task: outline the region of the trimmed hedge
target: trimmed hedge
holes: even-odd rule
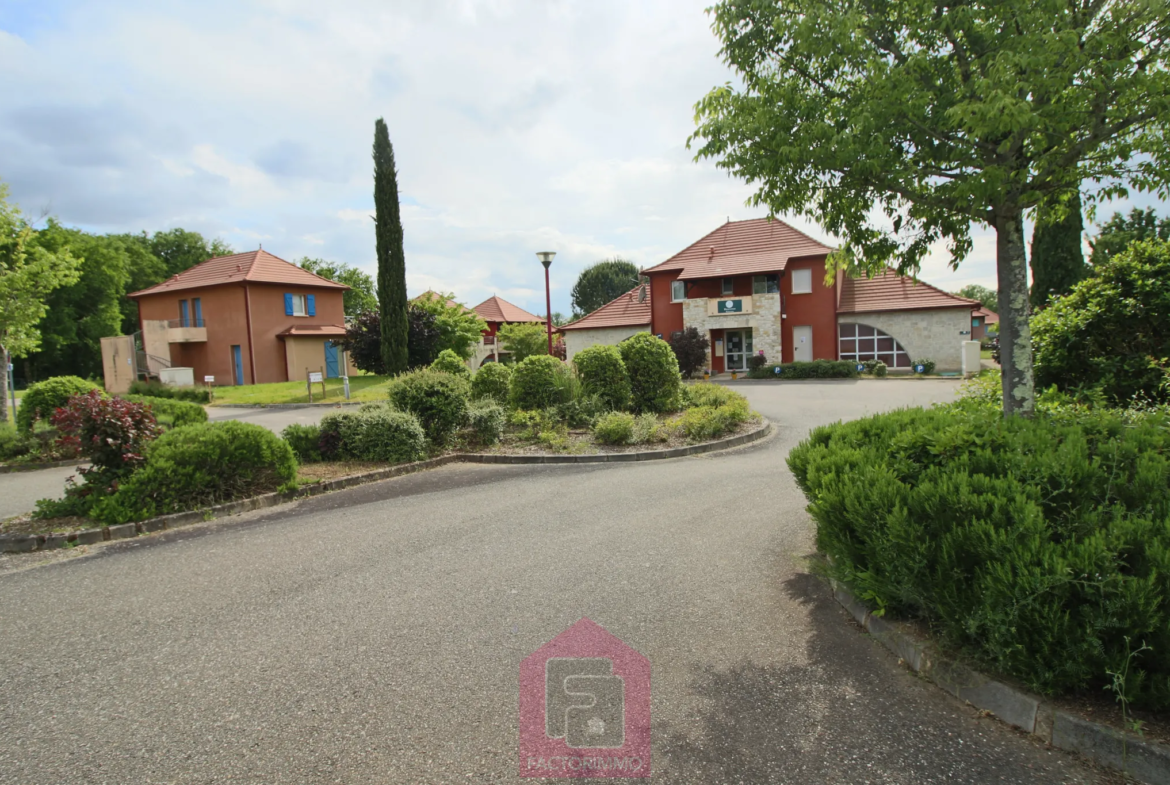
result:
[[[323,460],[360,460],[398,463],[418,460],[425,456],[426,448],[426,435],[416,415],[384,406],[362,407],[360,411],[347,410],[331,412],[321,418],[318,447]]]
[[[855,378],[859,376],[855,362],[849,361],[816,360],[809,362],[797,362],[767,365],[752,369],[749,373],[749,378],[760,379],[768,378],[783,379],[849,378]]]
[[[470,370],[462,358],[451,349],[443,349],[430,367],[431,370],[460,377],[470,381],[471,377]]]
[[[569,369],[560,359],[547,355],[533,355],[527,357],[515,366],[511,376],[510,404],[512,408],[524,410],[542,410],[563,402],[563,389],[567,380],[563,378],[569,376]]]
[[[573,363],[582,382],[584,392],[588,395],[595,395],[609,408],[615,410],[623,410],[629,405],[631,394],[630,378],[618,348],[610,345],[593,345],[574,355]]]
[[[170,398],[160,398],[128,394],[119,396],[125,400],[149,406],[157,418],[170,420],[171,427],[179,427],[207,422],[208,418],[206,410],[200,405],[182,400]]]
[[[213,505],[272,491],[292,483],[296,479],[297,462],[289,445],[269,430],[257,425],[235,421],[224,421],[178,428],[163,434],[148,447],[145,464],[120,485],[115,493],[98,501],[90,516],[108,526]]]
[[[323,458],[320,448],[321,428],[317,425],[290,424],[281,433],[281,438],[288,443],[299,463],[303,464],[321,462]]]
[[[507,414],[504,408],[493,400],[487,399],[474,402],[468,412],[468,429],[473,440],[480,445],[491,445],[497,443],[502,437],[507,420]]]
[[[466,421],[470,397],[470,385],[464,378],[427,369],[406,374],[396,378],[390,386],[388,393],[390,402],[398,409],[416,415],[428,438],[436,445],[446,444],[454,434]]]
[[[473,377],[471,383],[472,397],[478,399],[489,398],[502,405],[507,405],[509,398],[512,372],[510,367],[498,362],[492,362],[480,367]]]
[[[1082,413],[1075,417],[1003,418],[999,411],[976,405],[957,405],[932,410],[908,409],[817,429],[789,455],[788,464],[810,502],[820,550],[832,557],[831,571],[857,595],[881,611],[922,618],[950,645],[1043,694],[1101,690],[1126,664],[1127,652],[1146,644],[1152,648],[1132,661],[1127,689],[1135,704],[1158,709],[1170,708],[1170,444],[1170,419],[1159,414],[1127,419],[1112,412]]]
[[[618,344],[631,383],[631,408],[637,412],[663,413],[679,407],[679,391],[681,384],[678,362],[674,352],[666,342],[649,333],[637,333]]]
[[[155,381],[148,382],[136,381],[131,384],[129,391],[130,394],[150,397],[174,399],[199,404],[209,403],[211,396],[210,390],[205,387],[179,387],[168,385]]]
[[[15,423],[19,430],[31,431],[36,420],[49,420],[57,409],[65,406],[70,398],[75,395],[83,395],[93,390],[102,390],[100,386],[76,376],[61,376],[51,378],[30,386],[21,399],[15,415]]]

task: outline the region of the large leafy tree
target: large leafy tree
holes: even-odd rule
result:
[[[1165,142],[1170,116],[1170,74],[1167,70],[1170,0],[1017,0],[979,4],[958,0],[724,0],[713,7],[714,27],[723,43],[722,53],[743,83],[714,88],[697,106],[699,158],[709,158],[758,187],[750,202],[778,214],[797,213],[811,217],[844,242],[833,263],[856,271],[877,269],[891,261],[903,272],[915,271],[932,245],[945,241],[957,267],[970,251],[972,222],[995,229],[1005,413],[1031,414],[1035,403],[1023,221],[1025,210],[1066,200],[1081,183],[1095,184],[1087,199],[1124,194],[1127,187],[1166,192],[1170,153]]]
[[[1084,259],[1082,247],[1083,222],[1080,197],[1078,192],[1065,204],[1049,208],[1043,207],[1037,208],[1031,249],[1032,253],[1031,264],[1032,272],[1031,305],[1035,310],[1044,307],[1052,297],[1068,294],[1074,285],[1086,276],[1088,269]]]
[[[503,350],[509,353],[509,359],[513,362],[519,362],[530,356],[548,354],[547,334],[545,325],[532,322],[512,323],[501,325],[497,333],[497,337]]]
[[[210,258],[234,254],[230,245],[217,238],[209,241],[200,233],[179,228],[169,230],[156,232],[148,237],[144,232],[142,236],[149,245],[152,254],[162,261],[164,268],[164,278],[180,273]]]
[[[300,267],[330,280],[347,285],[351,289],[344,294],[344,309],[346,317],[354,317],[359,314],[377,310],[378,305],[373,277],[361,270],[348,264],[306,257],[297,262]]]
[[[616,257],[598,262],[586,268],[580,273],[571,293],[573,311],[577,318],[590,313],[628,291],[637,283],[639,276],[639,269],[631,262]]]
[[[38,325],[47,312],[46,299],[53,290],[78,280],[78,262],[66,249],[55,253],[33,243],[33,231],[16,207],[7,202],[7,186],[0,182],[0,363],[0,423],[7,422],[7,367],[10,357],[24,356],[37,349],[40,339]]]
[[[376,120],[373,150],[376,250],[378,266],[377,291],[380,308],[381,348],[385,370],[389,374],[397,374],[407,370],[409,364],[407,299],[403,237],[394,153],[384,119]]]
[[[417,299],[410,304],[435,316],[435,325],[438,330],[437,353],[449,349],[465,360],[471,357],[487,326],[486,322],[475,312],[454,301],[454,294],[432,293],[428,296]]]
[[[1153,208],[1141,209],[1133,208],[1128,216],[1116,212],[1100,229],[1098,234],[1091,242],[1091,264],[1095,267],[1103,264],[1134,242],[1155,239],[1166,241],[1170,239],[1170,217],[1159,219]]]
[[[960,289],[956,294],[962,297],[979,301],[984,307],[993,312],[997,312],[998,304],[998,296],[997,291],[981,285],[971,284]]]

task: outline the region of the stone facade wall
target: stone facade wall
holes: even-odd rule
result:
[[[747,314],[708,316],[708,298],[689,299],[683,302],[684,326],[697,328],[701,334],[708,337],[711,330],[752,328],[753,353],[763,350],[770,362],[780,362],[782,346],[780,294],[757,294],[751,296],[753,313]],[[711,350],[709,341],[706,366],[711,367]]]
[[[962,343],[970,337],[962,333],[970,330],[970,310],[966,308],[947,308],[848,314],[839,314],[838,323],[864,324],[881,330],[893,337],[908,353],[912,362],[921,359],[930,359],[936,362],[936,371],[962,371]]]
[[[623,326],[603,328],[568,330],[563,333],[565,344],[567,361],[571,361],[575,354],[591,346],[600,344],[615,345],[639,332],[649,332],[649,326]]]

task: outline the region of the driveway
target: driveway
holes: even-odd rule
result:
[[[813,548],[813,528],[783,459],[786,453],[813,425],[890,408],[951,398],[955,383],[889,380],[740,385],[755,407],[778,423],[777,436],[737,451],[661,462],[567,466],[459,465],[302,501],[294,506],[103,547],[91,555],[0,577],[0,783],[145,782],[385,783],[517,782],[518,667],[523,658],[582,617],[590,617],[649,658],[653,671],[653,779],[673,783],[879,783],[1096,782],[1093,770],[975,713],[911,674],[856,627],[803,562]]]

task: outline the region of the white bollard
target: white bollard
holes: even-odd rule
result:
[[[969,376],[978,374],[981,369],[981,345],[979,341],[962,341],[962,372],[964,376]]]
[[[345,400],[350,400],[350,387],[348,375],[342,376],[344,393]]]

